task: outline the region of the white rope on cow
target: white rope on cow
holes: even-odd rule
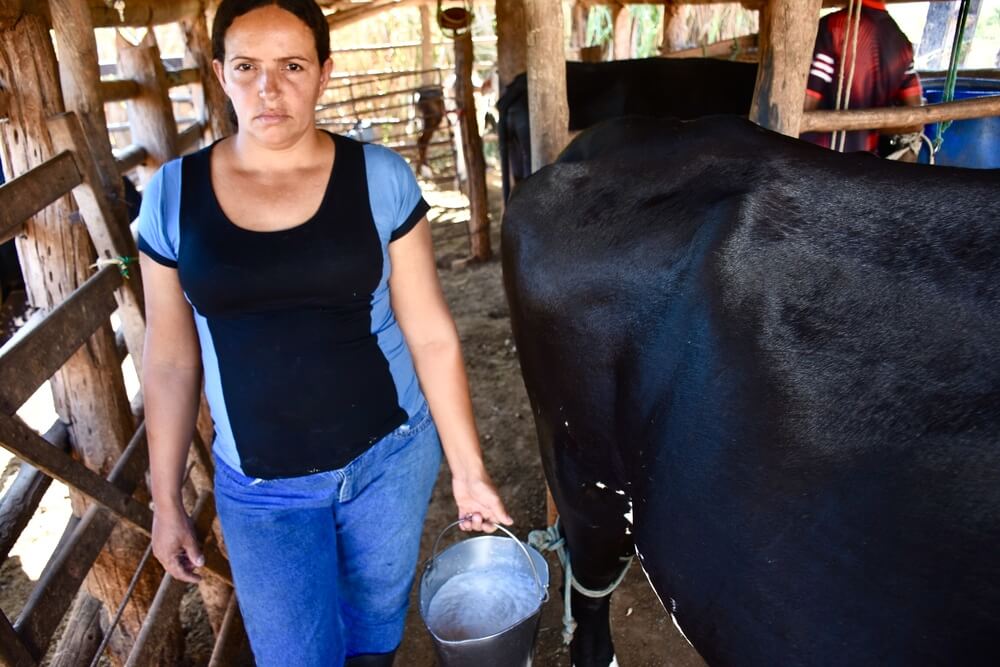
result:
[[[919,157],[924,142],[928,146],[929,152],[929,165],[935,165],[935,153],[933,143],[927,135],[922,132],[915,132],[896,136],[895,141],[901,147],[887,156],[886,159],[893,160],[899,160],[909,152]]]
[[[565,545],[565,539],[561,535],[558,528],[559,521],[543,530],[537,530],[529,532],[528,543],[540,551],[555,551],[564,571],[564,585],[563,642],[567,645],[571,643],[577,624],[572,614],[571,605],[571,590],[575,590],[584,596],[595,599],[603,598],[614,592],[624,579],[633,560],[632,556],[620,558],[625,564],[620,574],[613,583],[604,589],[598,590],[589,589],[581,585],[572,574],[572,568],[568,551]]]

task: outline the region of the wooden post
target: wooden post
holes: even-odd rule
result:
[[[660,53],[664,54],[684,48],[686,44],[686,26],[687,6],[670,3],[663,5],[663,17],[661,27],[661,34]]]
[[[613,60],[620,60],[631,58],[632,40],[632,29],[633,25],[631,13],[623,4],[615,3],[610,6],[612,16],[613,34]]]
[[[91,147],[104,189],[115,210],[114,222],[126,228],[128,224],[122,184],[116,168],[107,129],[107,121],[104,110],[104,101],[101,96],[99,64],[90,7],[87,0],[64,0],[49,3],[53,29],[60,54],[59,64],[60,78],[66,110],[76,112],[83,127],[87,142]]]
[[[563,17],[560,4],[542,0],[525,0],[527,31],[528,68],[527,72],[530,118],[531,166],[533,172],[554,161],[568,141],[568,109],[563,41]]]
[[[590,10],[590,6],[583,0],[577,0],[573,3],[571,18],[570,41],[571,59],[576,60],[583,60],[583,49],[587,46],[586,42],[587,36],[587,24]]]
[[[136,80],[140,87],[141,95],[126,102],[133,143],[143,146],[147,151],[148,156],[145,164],[147,180],[158,167],[177,156],[178,150],[176,123],[169,97],[166,76],[153,31],[149,30],[139,45],[132,45],[119,34],[117,38],[119,77]]]
[[[431,14],[429,5],[423,4],[419,7],[421,24],[421,70],[423,70],[421,78],[423,86],[432,86],[435,82],[434,73],[431,71],[434,67],[435,60],[434,55],[434,35],[432,31]]]
[[[527,27],[525,13],[525,0],[496,0],[497,44],[497,64],[499,83],[499,94],[503,94],[506,88],[517,75],[527,71]]]
[[[749,116],[750,120],[766,128],[791,136],[798,137],[801,123],[808,72],[815,43],[818,19],[822,0],[771,0],[765,11],[762,7],[759,43],[760,63],[754,97]]]
[[[125,448],[133,429],[133,419],[126,395],[111,326],[105,322],[51,380],[54,401],[61,420],[69,424],[73,449],[91,470],[106,474]],[[48,26],[41,17],[26,15],[0,34],[0,86],[13,89],[15,80],[17,93],[11,100],[9,120],[0,125],[0,142],[4,171],[13,178],[54,155],[46,123],[47,116],[64,111]],[[91,275],[95,253],[85,226],[81,224],[71,199],[65,196],[30,219],[17,241],[30,300],[34,306],[49,310],[60,303]],[[117,527],[87,580],[89,592],[113,609],[124,596],[130,576],[146,546],[146,539],[127,527]],[[151,601],[158,578],[157,567],[148,567],[123,617],[114,647],[116,655],[123,659],[131,639],[135,637]],[[172,637],[158,664],[177,664],[181,638],[179,622],[162,628]],[[76,493],[71,496],[76,514],[81,515],[85,504]]]
[[[490,233],[485,178],[485,165],[482,142],[479,132],[472,82],[472,72],[474,56],[471,29],[455,38],[456,90],[456,106],[458,111],[468,185],[467,191],[470,203],[470,219],[469,223],[470,253],[472,259],[478,261],[486,261],[491,258]]]
[[[217,140],[234,133],[235,129],[229,110],[227,98],[212,69],[212,48],[207,26],[205,11],[198,11],[193,17],[183,20],[180,24],[184,34],[186,49],[184,66],[197,68],[200,75],[200,85],[196,87],[195,98],[195,107],[203,123],[205,137],[209,140]]]

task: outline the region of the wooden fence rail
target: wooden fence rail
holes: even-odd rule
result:
[[[46,161],[40,165],[0,186],[0,243],[8,240],[18,233],[28,218],[68,193],[82,181],[72,155],[68,152],[63,152]]]

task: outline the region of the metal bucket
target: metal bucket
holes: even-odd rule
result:
[[[456,521],[445,528],[435,542],[431,557],[425,565],[420,584],[420,610],[424,623],[432,637],[441,667],[527,667],[531,664],[542,604],[547,601],[548,571],[546,560],[534,548],[523,543],[501,525],[496,526],[510,537],[484,535],[458,542],[439,554],[438,550],[441,539],[447,531],[459,525]],[[444,585],[460,575],[486,578],[495,592],[517,586],[516,596],[531,595],[535,606],[511,618],[505,627],[494,627],[489,631],[469,634],[467,627],[458,632],[452,627],[440,627],[440,617],[434,617],[431,606],[435,596]],[[462,612],[475,613],[482,610],[475,607],[484,601],[474,594],[462,601],[469,606]],[[525,581],[532,587],[529,591],[523,588]]]

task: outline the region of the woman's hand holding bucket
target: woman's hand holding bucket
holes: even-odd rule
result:
[[[513,520],[507,512],[493,482],[485,471],[479,474],[466,477],[453,476],[452,484],[453,494],[457,505],[460,522],[460,529],[464,531],[481,531],[489,533],[495,532],[497,523],[508,525],[513,524]]]

